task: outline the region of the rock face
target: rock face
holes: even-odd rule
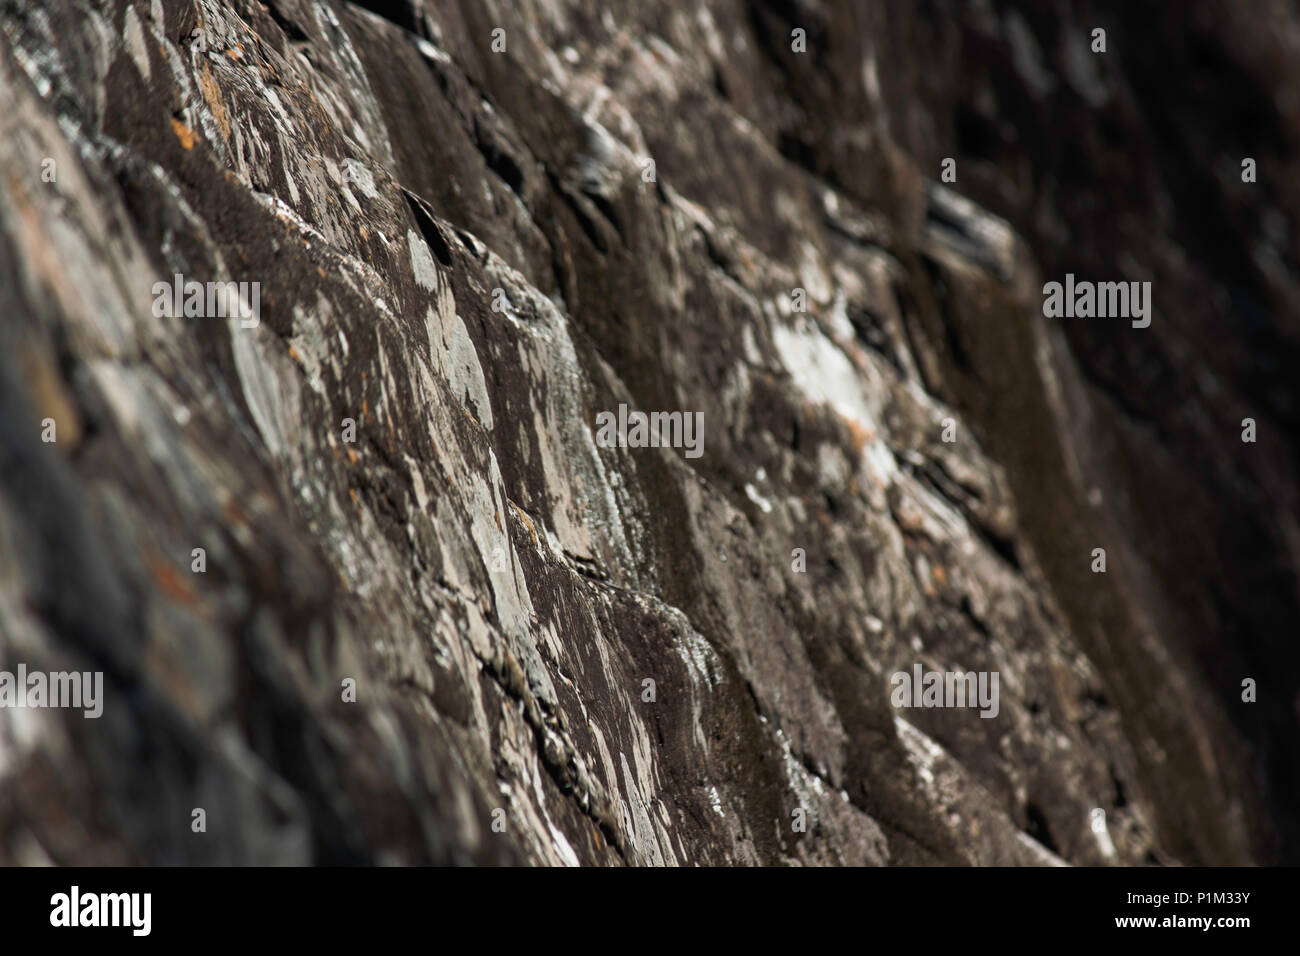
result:
[[[0,706],[0,863],[1086,864],[1298,862],[1297,617],[1300,273],[1295,266],[1300,15],[1286,3],[1087,4],[973,2],[460,2],[301,0],[0,0],[0,669],[102,671],[103,714]],[[1042,285],[1070,272],[1094,281],[1151,281],[1154,321],[1044,317]],[[998,710],[893,707],[891,674],[923,670],[998,673]],[[697,449],[602,442],[599,421],[619,411],[703,413]],[[242,299],[206,301],[186,315],[184,282],[245,282]]]

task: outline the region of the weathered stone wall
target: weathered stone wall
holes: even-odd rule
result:
[[[1161,14],[1138,5],[877,2],[343,2],[339,0],[0,0],[0,666],[104,672],[104,714],[0,707],[0,863],[1091,864],[1272,862],[1297,859],[1297,590],[1295,160],[1299,16],[1284,4],[1187,3]],[[1153,324],[1044,318],[1041,285],[1066,273],[1154,282]],[[924,669],[999,673],[999,713],[891,707],[890,674]],[[597,414],[628,408],[703,413],[703,452],[599,445]],[[157,314],[155,282],[259,282],[258,320]],[[1240,157],[1258,158],[1259,183],[1240,183]],[[1105,55],[1087,50],[1093,26],[1109,30]],[[938,183],[942,158],[957,158],[957,182]],[[1258,443],[1239,441],[1245,416],[1259,421]],[[1260,681],[1259,702],[1241,702],[1245,677]]]

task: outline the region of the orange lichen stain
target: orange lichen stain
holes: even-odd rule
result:
[[[231,134],[230,121],[221,98],[220,88],[211,73],[205,61],[202,73],[199,76],[199,82],[203,96],[217,123],[223,138],[228,141]]]
[[[27,392],[38,421],[48,418],[53,420],[57,429],[58,446],[65,451],[76,448],[80,445],[83,433],[80,415],[75,401],[63,379],[52,356],[32,345],[20,344],[17,350],[18,363]]]
[[[237,43],[234,47],[226,50],[227,55],[233,59],[238,60],[242,54],[243,50],[243,43]]]
[[[500,511],[495,513],[495,518],[498,530],[504,530],[503,528]]]
[[[360,506],[359,497],[356,490],[350,487],[349,491],[349,495],[354,505],[360,510]]]
[[[361,225],[359,229],[360,234],[362,241],[368,241],[368,232],[365,226]]]
[[[300,364],[303,362],[302,358],[293,346],[289,346],[288,353],[292,359]]]
[[[525,526],[529,533],[534,546],[539,546],[539,539],[534,524],[524,510],[514,502],[510,501],[509,503]]]
[[[357,456],[354,450],[348,449],[347,453],[350,463],[355,464],[357,461]]]
[[[920,511],[909,501],[903,500],[894,509],[894,516],[898,525],[903,531],[917,533],[923,532],[925,527],[923,517]]]
[[[943,587],[946,583],[946,570],[942,567],[937,565],[932,568],[931,575],[936,584]]]
[[[190,605],[197,603],[198,597],[183,576],[173,565],[160,555],[151,551],[145,555],[146,567],[161,592],[175,603]]]
[[[250,518],[246,511],[231,498],[224,505],[222,509],[223,515],[230,524],[237,524],[246,527],[250,524]]]
[[[368,404],[367,400],[363,397],[362,414],[362,421],[365,422],[368,416]],[[363,374],[363,382],[364,380],[364,372]]]
[[[171,121],[175,133],[185,151],[192,150],[196,140],[195,132],[173,117]]]
[[[850,433],[856,454],[860,455],[868,442],[874,438],[874,434],[855,419],[845,416],[840,416]]]
[[[319,276],[323,279],[328,278],[325,272],[322,268],[318,267],[317,270]]]

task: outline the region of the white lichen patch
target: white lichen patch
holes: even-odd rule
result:
[[[412,229],[408,229],[407,236],[411,266],[416,283],[424,290],[432,292],[437,288],[438,280],[438,272],[431,253],[424,239]]]
[[[757,489],[750,483],[746,483],[744,487],[747,496],[765,513],[770,513],[773,509],[771,502],[758,493]]]
[[[145,43],[144,33],[139,19],[133,7],[128,6],[124,15],[123,44],[131,60],[135,65],[146,83],[150,80],[151,70],[148,53]]]
[[[793,327],[777,320],[773,329],[774,340],[783,362],[796,385],[812,400],[828,405],[855,425],[864,440],[862,464],[877,491],[887,488],[899,473],[893,453],[883,440],[883,432],[878,423],[881,415],[880,401],[867,390],[863,372],[812,322],[802,322]]]

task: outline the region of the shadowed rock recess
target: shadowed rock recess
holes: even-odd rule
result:
[[[1279,2],[1091,3],[583,0],[0,0],[0,669],[103,671],[103,716],[68,709],[0,708],[0,864],[1223,864],[1300,862],[1298,496],[1300,11]],[[1043,284],[1065,278],[1152,282],[1153,323],[1043,316]],[[923,670],[999,673],[999,710],[893,707],[890,675]],[[703,412],[703,448],[601,447],[596,416],[618,410]],[[157,308],[154,284],[257,281],[259,321]]]

